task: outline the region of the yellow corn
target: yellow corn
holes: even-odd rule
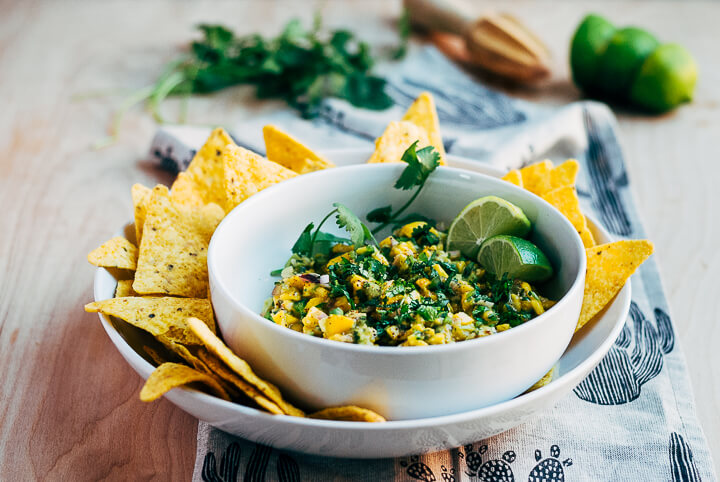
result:
[[[380,240],[379,246],[382,248],[388,248],[392,247],[393,242],[394,238],[392,236],[388,236],[390,237],[387,237],[381,241]]]
[[[400,334],[400,329],[395,325],[390,325],[384,330],[391,339],[396,340],[398,339],[401,333]]]
[[[462,293],[461,300],[461,304],[464,312],[471,312],[474,306],[474,304],[471,299],[472,293],[472,289],[469,291],[465,291]]]
[[[354,325],[354,320],[348,317],[341,315],[330,315],[325,321],[325,337],[328,338],[338,334],[344,333],[352,329]]]
[[[414,255],[416,251],[414,247],[411,243],[407,242],[401,242],[396,245],[392,247],[390,251],[390,255],[394,258],[399,255],[412,256]]]
[[[381,253],[377,251],[372,254],[372,258],[373,258],[382,264],[386,266],[390,265],[386,257]]]
[[[418,287],[423,295],[424,296],[429,296],[429,293],[427,287],[430,285],[431,281],[427,278],[419,278],[415,283]]]
[[[287,285],[297,289],[304,289],[305,286],[312,284],[311,282],[299,276],[296,275],[284,280]]]
[[[351,245],[339,244],[335,244],[337,245],[333,246],[332,250],[333,254],[346,253],[353,250],[355,248]]]
[[[544,309],[542,304],[540,301],[533,297],[531,300],[531,305],[537,316],[538,315],[544,313],[545,309]]]
[[[306,310],[310,310],[310,308],[314,307],[324,302],[324,298],[320,297],[316,297],[309,299],[306,305]]]
[[[520,298],[515,294],[511,294],[510,296],[512,305],[516,310],[520,310],[521,309],[521,305]]]
[[[287,313],[283,311],[281,311],[271,316],[273,320],[276,324],[283,326],[286,326],[286,321],[285,323]]]
[[[367,279],[363,277],[356,274],[353,274],[350,279],[350,282],[352,286],[353,294],[356,294],[358,290],[361,290],[368,281]]]
[[[354,253],[353,251],[349,251],[339,256],[337,256],[333,258],[327,262],[326,267],[329,267],[339,262],[343,259],[346,259],[351,260]]]
[[[499,332],[505,331],[509,329],[510,329],[510,325],[506,323],[495,326],[497,327],[496,328],[496,331]]]
[[[284,290],[283,291],[278,298],[281,300],[298,301],[302,298],[299,290],[295,288],[289,288]]]
[[[407,260],[407,256],[401,253],[394,256],[393,262],[392,265],[399,269],[398,270],[402,272],[407,270],[408,268]]]
[[[434,264],[433,267],[433,268],[442,278],[446,278],[449,276],[448,275],[442,267],[438,264]]]
[[[414,222],[405,225],[397,232],[401,236],[411,238],[414,230],[418,227],[426,225],[427,223],[422,221]]]
[[[459,270],[457,271],[461,273],[464,271],[467,264],[467,262],[463,260],[461,261],[456,262],[456,268]]]

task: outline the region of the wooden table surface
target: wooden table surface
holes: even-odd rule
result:
[[[0,220],[0,375],[0,480],[64,480],[131,479],[188,480],[193,470],[196,420],[164,400],[147,405],[137,400],[141,381],[115,350],[94,315],[83,312],[82,305],[91,300],[93,270],[84,256],[132,216],[129,188],[135,182],[149,184],[171,180],[144,160],[156,125],[141,108],[131,112],[123,122],[118,144],[100,151],[89,149],[92,142],[103,136],[121,94],[78,101],[71,97],[94,91],[125,92],[149,84],[188,39],[193,25],[202,22],[223,22],[243,33],[254,31],[275,32],[291,16],[311,17],[310,5],[292,1],[191,2],[113,0],[106,2],[0,1]],[[556,80],[540,91],[511,90],[511,94],[553,105],[579,99],[579,93],[567,82],[566,49],[574,27],[586,12],[596,11],[625,24],[641,24],[665,40],[682,42],[698,58],[700,78],[695,103],[658,119],[619,112],[620,132],[635,195],[650,238],[656,243],[659,264],[693,384],[698,412],[716,462],[720,458],[720,326],[713,300],[717,293],[715,273],[720,272],[720,193],[720,64],[717,60],[719,4],[682,2],[566,2],[522,1],[504,5],[548,41],[558,63]],[[353,28],[380,46],[394,42],[393,23],[400,10],[399,3],[361,0],[323,3],[327,24]],[[245,87],[190,101],[189,118],[196,123],[229,123],[263,108]],[[165,105],[170,115],[177,111],[177,102]]]

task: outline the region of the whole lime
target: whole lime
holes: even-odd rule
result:
[[[600,74],[601,90],[610,98],[621,100],[626,100],[633,82],[645,59],[658,47],[659,43],[653,35],[642,29],[634,27],[627,27],[618,30],[613,34],[601,59]]]
[[[600,62],[610,39],[616,30],[614,26],[604,18],[598,15],[590,14],[585,17],[576,30],[571,43],[570,54],[570,62],[573,79],[576,85],[587,93],[596,93],[599,89],[598,75],[600,68]]]
[[[691,102],[698,74],[696,64],[691,54],[683,47],[677,44],[666,44],[658,47],[644,61],[631,88],[630,99],[635,105],[660,113],[670,110],[685,102]]]

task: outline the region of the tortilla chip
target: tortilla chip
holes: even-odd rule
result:
[[[350,406],[330,407],[308,415],[309,418],[344,421],[369,422],[384,422],[387,420],[377,413],[371,410],[351,405]]]
[[[157,366],[161,365],[168,362],[168,360],[166,360],[161,356],[157,350],[148,346],[143,346],[143,350],[153,361]]]
[[[549,160],[544,160],[520,169],[520,173],[522,177],[523,187],[536,195],[540,195],[551,189],[550,178],[550,173],[553,168],[553,163]]]
[[[207,250],[211,236],[224,215],[223,209],[215,204],[209,204],[193,211],[172,205],[168,196],[167,188],[163,186],[156,186],[146,204],[147,213],[133,288],[139,294],[162,294],[198,298],[206,296],[208,287],[207,261]]]
[[[137,296],[132,287],[133,280],[118,280],[115,292],[115,297],[118,298],[133,296]]]
[[[88,261],[92,264],[99,267],[135,270],[137,265],[138,253],[137,247],[123,237],[114,237],[89,253],[87,257]]]
[[[177,343],[189,345],[200,345],[203,343],[189,331],[186,322],[188,316],[201,319],[211,332],[216,331],[211,303],[206,299],[199,299],[168,297],[125,297],[98,301],[85,305],[85,311],[90,312],[99,312],[109,316],[114,316],[148,332],[162,341],[167,340]]]
[[[416,140],[418,142],[417,150],[430,144],[427,132],[421,127],[409,121],[396,121],[390,123],[382,135],[375,142],[375,150],[367,163],[377,163],[400,162],[403,154]]]
[[[539,380],[532,386],[523,393],[528,393],[538,389],[544,386],[549,384],[553,379],[556,373],[557,366],[553,366],[549,372],[548,372]]]
[[[652,243],[647,240],[622,240],[586,249],[587,261],[587,268],[583,303],[576,331],[580,329],[607,305],[623,287],[628,279],[636,270],[653,252],[654,248]]]
[[[428,136],[429,142],[440,154],[440,165],[446,165],[445,159],[446,155],[440,131],[438,117],[433,96],[428,92],[422,92],[408,109],[402,119],[404,121],[409,121],[425,130]]]
[[[246,361],[240,358],[231,351],[201,320],[192,317],[186,320],[186,322],[193,334],[201,340],[207,349],[221,360],[235,373],[248,383],[258,389],[262,395],[266,397],[279,406],[285,414],[304,417],[304,413],[284,400],[277,387],[263,380],[256,375]]]
[[[199,356],[212,372],[223,380],[230,383],[237,388],[260,407],[273,414],[282,415],[286,413],[276,404],[263,395],[258,389],[251,385],[234,373],[224,365],[222,361],[210,354],[207,350],[202,349],[197,352]]]
[[[288,134],[273,125],[266,125],[263,129],[263,135],[266,148],[266,155],[269,160],[290,169],[299,174],[307,173],[332,167],[336,167],[333,163],[325,159]]]
[[[229,396],[218,382],[210,376],[185,365],[174,363],[164,363],[153,371],[146,381],[140,393],[140,399],[145,402],[154,401],[172,389],[175,388],[197,382],[204,384],[213,394],[225,400],[230,400]]]
[[[141,242],[144,222],[146,217],[146,203],[149,198],[152,191],[151,189],[140,184],[134,184],[131,189],[131,194],[134,208],[136,243],[139,246]]]
[[[236,146],[229,134],[223,128],[216,128],[210,135],[205,143],[196,154],[185,172],[179,174],[171,188],[171,196],[174,203],[189,207],[196,207],[211,203],[224,206],[225,202],[224,179],[224,167],[221,154],[227,145]]]
[[[523,188],[523,182],[522,177],[518,168],[510,171],[504,176],[501,179],[511,183],[519,187]]]
[[[574,187],[576,184],[576,180],[579,169],[579,162],[573,159],[569,159],[558,166],[553,168],[550,172],[550,190],[566,186],[570,186]]]
[[[227,213],[243,201],[260,191],[272,185],[297,176],[297,173],[278,164],[268,160],[249,150],[235,146],[228,146],[223,153],[223,159],[225,170],[224,176],[226,199],[225,209]]]
[[[591,232],[588,227],[586,218],[581,212],[578,198],[575,189],[570,186],[565,186],[547,192],[542,195],[543,199],[560,211],[571,223],[575,228],[582,240],[585,248],[589,248],[595,245],[595,241]]]

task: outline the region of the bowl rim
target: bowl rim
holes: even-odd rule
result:
[[[397,346],[364,345],[352,343],[343,343],[316,337],[294,331],[270,322],[240,301],[217,275],[216,263],[220,262],[215,252],[218,242],[218,233],[222,234],[224,228],[243,212],[252,209],[254,205],[297,183],[320,177],[335,175],[339,172],[351,174],[356,171],[373,169],[384,170],[399,170],[401,165],[396,163],[364,164],[336,167],[331,170],[321,170],[299,176],[271,186],[261,191],[234,208],[220,223],[213,234],[208,249],[207,261],[209,278],[215,290],[220,290],[226,299],[231,303],[233,308],[247,314],[252,321],[261,323],[280,336],[288,336],[300,343],[309,343],[338,352],[350,352],[410,357],[415,356],[424,356],[428,353],[440,354],[445,352],[470,350],[494,343],[505,343],[512,336],[517,337],[541,323],[547,324],[557,311],[552,309],[570,303],[578,291],[584,291],[586,268],[585,248],[577,231],[562,213],[542,198],[526,190],[491,175],[448,166],[438,166],[439,171],[474,176],[492,184],[500,183],[523,196],[528,196],[531,201],[556,215],[570,232],[579,256],[579,266],[572,283],[563,296],[549,309],[542,314],[512,329],[486,336],[460,342],[440,345],[416,346],[411,349],[403,349]],[[432,182],[432,175],[427,181]]]

